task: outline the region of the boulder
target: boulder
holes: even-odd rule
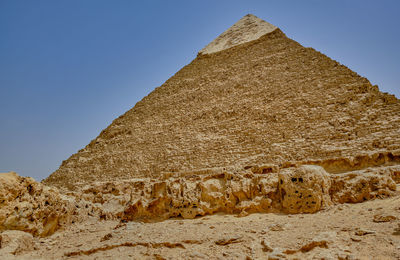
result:
[[[332,203],[329,195],[329,191],[331,184],[330,176],[322,167],[313,165],[304,165],[297,168],[292,167],[281,170],[278,176],[278,189],[279,191],[282,209],[284,212],[293,214],[300,213],[314,213],[325,207],[330,206]]]
[[[332,174],[332,183],[330,191],[332,199],[335,203],[358,203],[377,198],[386,198],[394,195],[396,191],[396,184],[391,175],[392,171],[391,171],[383,167],[379,169],[372,168],[364,170],[350,172],[339,174]]]
[[[62,226],[77,220],[84,215],[84,211],[90,210],[89,206],[86,208],[79,205],[75,198],[61,194],[56,188],[49,187],[37,182],[32,178],[20,176],[13,171],[8,173],[0,173],[0,231],[11,230],[18,230],[28,232],[36,236],[47,236],[52,234]],[[77,210],[81,210],[79,215]]]

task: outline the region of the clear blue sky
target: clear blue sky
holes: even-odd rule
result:
[[[61,162],[86,145],[117,117],[134,106],[141,99],[196,57],[198,51],[247,13],[251,13],[281,28],[286,35],[308,47],[312,47],[349,67],[379,86],[381,90],[400,96],[400,1],[341,0],[329,1],[254,1],[214,1],[103,1],[99,0],[31,1],[0,0],[0,172],[13,170],[22,175],[41,180],[57,169]]]

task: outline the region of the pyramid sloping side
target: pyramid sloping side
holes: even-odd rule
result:
[[[164,171],[180,171],[236,165],[243,166],[264,163],[280,163],[285,161],[349,156],[379,150],[394,150],[400,148],[400,102],[392,96],[381,92],[367,80],[339,63],[310,48],[305,48],[296,42],[288,39],[279,29],[254,41],[209,55],[198,57],[116,120],[87,146],[62,163],[61,167],[43,182],[56,186],[73,188],[76,183],[129,178],[135,176],[156,176]]]

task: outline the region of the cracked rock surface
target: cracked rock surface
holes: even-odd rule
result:
[[[45,238],[31,237],[33,250],[20,252],[16,255],[9,254],[0,248],[0,259],[105,259],[110,258],[141,259],[243,259],[247,257],[254,259],[268,259],[268,257],[280,256],[290,259],[399,259],[400,237],[397,233],[400,216],[400,195],[381,200],[373,200],[356,204],[339,204],[312,214],[299,214],[291,215],[271,213],[257,213],[238,218],[234,215],[219,214],[190,219],[175,218],[160,222],[148,223],[135,221],[123,223],[117,220],[106,220],[100,221],[94,217],[89,217],[85,223],[75,223]],[[398,219],[387,222],[374,222],[374,215],[394,216]],[[270,230],[269,226],[285,223],[282,229]],[[110,233],[107,240],[102,239]]]

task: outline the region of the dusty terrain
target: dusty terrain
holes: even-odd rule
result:
[[[0,249],[1,259],[197,259],[387,259],[400,259],[400,195],[388,199],[370,201],[358,204],[341,204],[313,214],[303,214],[289,215],[272,213],[254,214],[242,217],[220,214],[193,219],[172,219],[155,223],[135,222],[121,223],[117,221],[100,221],[96,218],[90,218],[86,222],[73,225],[46,238],[32,238],[32,248],[20,251],[17,255],[3,254],[8,248]],[[383,223],[375,216],[383,216]],[[393,220],[387,216],[394,216]]]
[[[239,174],[207,172],[195,174],[189,172],[178,176],[164,176],[163,180],[143,179],[132,179],[127,181],[97,182],[80,188],[73,192],[62,193],[56,188],[50,188],[29,178],[21,177],[14,173],[0,173],[0,257],[6,259],[59,259],[63,258],[82,259],[112,258],[123,259],[302,259],[398,259],[400,255],[400,165],[380,165],[339,173],[327,173],[323,167],[316,165],[303,165],[299,163],[282,169],[272,166],[255,166]]]
[[[198,57],[116,120],[85,147],[62,163],[59,169],[41,183],[13,172],[0,174],[0,259],[299,259],[400,259],[400,101],[392,95],[382,93],[366,79],[315,50],[304,47],[289,38],[278,28],[252,15],[247,15],[199,52]]]

